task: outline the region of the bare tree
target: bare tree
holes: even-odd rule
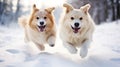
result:
[[[12,8],[13,4],[12,6],[12,1],[10,0],[2,0],[4,1],[0,0],[0,23],[4,25],[5,24],[10,23],[7,21],[12,20],[13,11]]]
[[[15,14],[15,20],[17,21],[21,11],[20,0],[17,0],[17,7],[16,5],[17,8]]]
[[[117,19],[120,19],[120,0],[117,0]]]

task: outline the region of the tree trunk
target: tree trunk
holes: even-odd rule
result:
[[[15,7],[17,7],[15,15],[15,20],[17,21],[19,16],[20,8],[20,0],[17,0],[17,6]]]
[[[117,19],[120,19],[120,4],[119,0],[117,0]]]
[[[115,9],[114,4],[114,0],[111,0],[112,4],[111,3],[112,7],[112,15],[113,13],[112,19],[114,22],[115,18]]]

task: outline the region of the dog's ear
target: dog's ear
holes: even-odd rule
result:
[[[33,10],[36,9],[36,4],[33,4]]]
[[[87,4],[83,6],[79,9],[82,9],[85,13],[86,14],[87,14],[91,6],[90,4]]]
[[[49,13],[51,13],[55,8],[56,7],[51,7],[44,10],[47,11]]]
[[[73,9],[72,5],[65,3],[64,2],[63,6],[66,7],[66,13],[67,13],[73,10]]]
[[[36,4],[33,4],[33,10],[32,8],[33,13],[34,11],[38,11],[40,9],[37,9]]]

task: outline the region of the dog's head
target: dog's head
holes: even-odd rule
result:
[[[31,28],[32,29],[36,31],[41,32],[48,31],[52,29],[54,24],[54,18],[52,13],[55,8],[53,7],[47,8],[43,10],[41,10],[37,8],[36,9],[36,5],[34,3],[33,8],[32,14],[29,20],[29,25]]]
[[[65,16],[63,21],[66,26],[71,29],[74,33],[78,33],[79,32],[83,29],[89,24],[88,21],[88,16],[87,18],[88,14],[88,11],[90,7],[90,4],[88,4],[84,6],[83,6],[79,9],[75,9],[69,4],[65,4],[67,3],[63,4],[63,5],[66,9],[66,11]]]

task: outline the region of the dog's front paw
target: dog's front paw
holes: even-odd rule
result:
[[[77,49],[76,48],[72,48],[74,49],[69,50],[70,53],[75,54],[77,53]]]
[[[77,51],[76,47],[75,47],[68,43],[65,42],[63,43],[65,48],[67,48],[70,53],[75,54],[77,53]]]
[[[52,47],[54,47],[56,45],[54,44],[48,44]]]
[[[48,39],[48,42],[49,46],[54,47],[55,45],[55,38],[56,37],[52,36]]]
[[[73,47],[69,47],[68,49],[71,54],[76,54],[77,53],[77,49]]]
[[[81,58],[83,58],[87,56],[88,51],[87,47],[85,50],[85,48],[81,48],[80,54]]]

